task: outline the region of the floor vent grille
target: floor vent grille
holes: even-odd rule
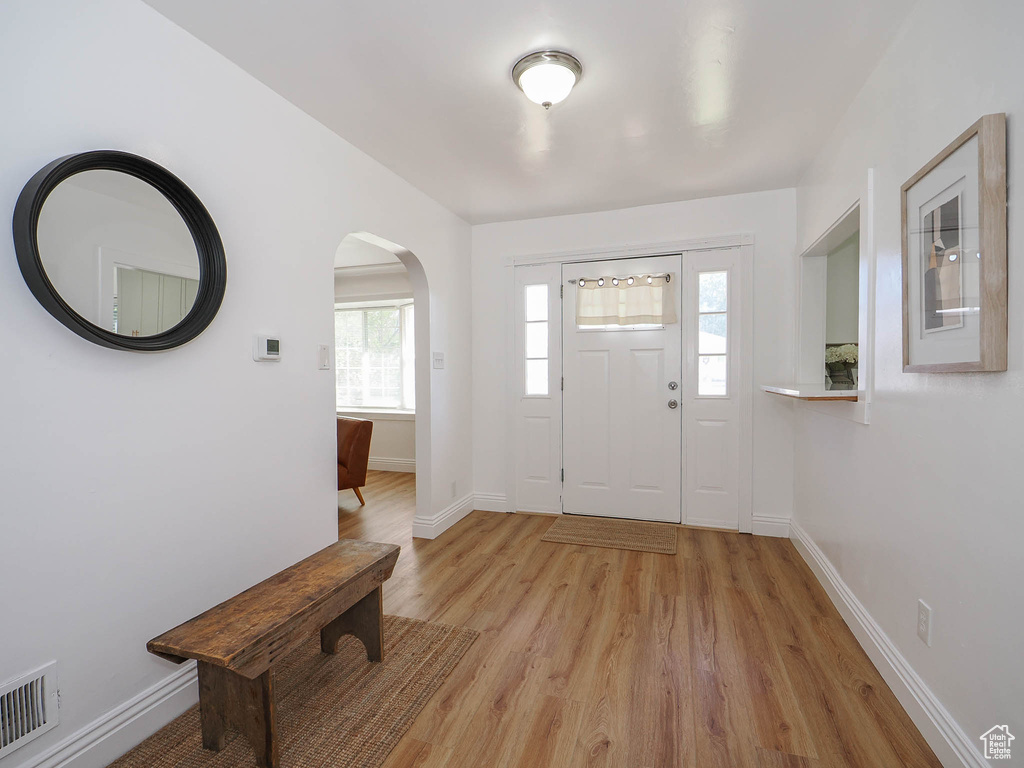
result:
[[[56,661],[0,686],[0,758],[40,736],[57,725],[59,721],[56,670]]]

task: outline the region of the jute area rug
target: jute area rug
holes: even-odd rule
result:
[[[616,519],[563,515],[556,520],[542,537],[543,541],[668,554],[675,554],[677,550],[677,528],[665,524]]]
[[[385,615],[385,660],[379,664],[368,663],[363,645],[352,637],[344,639],[337,655],[321,654],[318,633],[275,666],[276,717],[282,768],[375,768],[381,765],[424,706],[478,636],[475,630]],[[255,768],[255,755],[247,740],[229,732],[230,743],[219,754],[202,748],[198,704],[112,764],[109,768]]]

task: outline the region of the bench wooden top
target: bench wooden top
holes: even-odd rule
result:
[[[283,628],[293,624],[302,629],[302,618],[317,619],[318,610],[347,587],[377,568],[381,582],[389,577],[399,555],[400,547],[396,545],[352,540],[340,540],[311,556],[146,643],[148,651],[177,662],[192,658],[230,668],[238,657],[244,658],[262,644],[280,637]],[[321,627],[312,626],[305,629],[313,631]]]

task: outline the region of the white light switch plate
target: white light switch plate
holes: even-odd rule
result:
[[[324,371],[328,371],[331,369],[330,360],[330,347],[326,344],[318,344],[318,369]]]
[[[445,367],[444,352],[433,352],[433,369],[444,369]]]
[[[932,609],[922,600],[918,600],[918,609],[917,632],[920,639],[928,646],[932,646]]]

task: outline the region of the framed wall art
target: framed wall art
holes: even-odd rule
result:
[[[904,184],[901,190],[903,306],[903,369],[904,373],[1005,371],[1007,367],[1007,290],[1006,139],[1005,114],[984,115]]]

